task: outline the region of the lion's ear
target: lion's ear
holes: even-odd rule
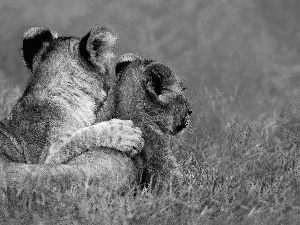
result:
[[[132,53],[128,53],[121,55],[118,59],[116,65],[116,74],[118,74],[125,70],[126,67],[131,63],[138,60],[141,61],[142,59],[142,58]]]
[[[117,36],[110,31],[106,27],[94,26],[87,35],[84,36],[80,41],[80,53],[83,59],[84,59],[89,63],[96,64],[94,65],[99,65],[99,64],[103,65],[103,62],[111,61],[111,59],[115,57],[114,53],[112,50],[115,45],[116,45],[117,41]]]
[[[24,61],[26,65],[29,69],[32,69],[34,57],[38,54],[39,51],[48,44],[53,41],[53,39],[57,37],[57,34],[49,29],[47,29],[40,27],[32,27],[25,32],[23,36],[23,41],[22,52]]]
[[[163,64],[159,63],[152,63],[147,67],[145,71],[146,76],[145,87],[146,85],[146,90],[154,99],[163,104],[168,104],[177,93],[176,92],[177,87],[176,77],[173,71],[167,66]]]

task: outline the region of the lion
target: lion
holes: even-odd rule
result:
[[[181,171],[169,147],[171,135],[175,135],[189,125],[189,119],[191,112],[190,106],[184,95],[184,88],[183,84],[174,72],[167,66],[152,60],[144,59],[132,54],[125,54],[118,59],[116,66],[116,83],[109,92],[107,100],[97,115],[97,122],[114,118],[119,118],[127,121],[130,119],[137,126],[141,128],[145,142],[144,146],[139,149],[129,157],[122,152],[108,147],[98,147],[97,140],[100,136],[96,128],[97,124],[82,129],[70,138],[70,142],[53,155],[47,158],[47,165],[34,165],[14,164],[6,168],[7,177],[10,182],[19,184],[26,181],[26,178],[42,177],[50,178],[53,183],[76,181],[87,174],[91,180],[96,178],[103,184],[113,187],[123,188],[134,182],[144,185],[155,184],[158,179],[165,181],[174,175],[181,178]]]
[[[117,39],[116,35],[104,27],[95,26],[83,38],[69,37],[59,37],[57,33],[49,29],[38,27],[34,27],[25,32],[23,39],[22,54],[26,66],[32,72],[24,93],[15,106],[9,116],[0,122],[0,158],[2,181],[12,182],[21,181],[26,178],[26,174],[33,176],[48,170],[54,176],[61,174],[75,176],[81,173],[81,166],[70,166],[57,168],[45,165],[48,157],[60,151],[78,131],[91,126],[96,123],[96,116],[106,100],[108,92],[115,76],[115,55],[114,48]],[[140,130],[134,126],[131,121],[122,121],[117,119],[97,124],[97,143],[101,146],[111,147],[124,153],[130,154],[144,145]],[[84,166],[86,175],[92,170],[92,166]],[[124,163],[128,159],[123,155],[122,155]],[[122,162],[119,163],[121,169]]]
[[[175,158],[170,148],[171,137],[177,134],[190,125],[190,116],[192,112],[190,105],[184,94],[185,86],[182,81],[169,66],[151,59],[142,59],[141,57],[131,54],[124,54],[118,61],[116,66],[117,80],[114,93],[115,117],[124,120],[132,120],[134,124],[142,130],[142,136],[145,142],[143,147],[140,153],[136,155],[135,162],[141,160],[142,166],[141,183],[149,186],[150,182],[154,185],[160,180],[164,182],[169,180],[171,176],[175,176],[181,179],[182,175]],[[99,115],[105,115],[104,113]]]
[[[170,149],[170,143],[171,135],[175,135],[189,125],[191,110],[190,106],[184,94],[184,87],[183,83],[173,71],[167,66],[153,60],[145,59],[130,53],[121,56],[116,65],[116,70],[117,78],[116,83],[105,104],[98,114],[98,121],[108,120],[115,118],[132,121],[138,127],[142,130],[142,136],[145,141],[144,147],[140,149],[135,149],[134,153],[130,155],[139,171],[140,178],[139,183],[145,185],[156,184],[158,180],[166,181],[173,176],[181,177],[181,172],[175,158]],[[52,157],[49,157],[47,163],[53,164],[66,163],[75,163],[79,161],[86,161],[86,155],[82,152],[87,151],[90,155],[99,154],[99,149],[94,153],[89,150],[98,147],[96,127],[92,127],[77,133],[69,147],[65,148]]]
[[[170,137],[188,126],[191,109],[183,93],[184,87],[181,81],[169,67],[161,63],[141,58],[132,54],[125,54],[119,58],[114,68],[117,74],[115,84],[108,95],[108,99],[96,114],[98,118],[90,125],[81,127],[69,133],[67,137],[51,145],[44,155],[39,156],[38,164],[29,164],[19,163],[9,160],[3,166],[5,181],[10,185],[16,186],[32,179],[44,179],[49,180],[54,184],[69,183],[85,178],[97,180],[110,187],[123,187],[136,181],[140,178],[139,183],[146,184],[158,179],[165,180],[174,174],[179,176],[180,172],[176,161],[169,148]],[[83,120],[88,120],[89,114],[77,110]],[[68,96],[76,93],[66,89],[63,93]],[[141,128],[143,134],[140,138],[141,133],[134,125]],[[44,55],[43,62],[47,60],[48,55]],[[63,50],[64,54],[69,54],[69,50]],[[79,43],[85,40],[90,38],[82,38]],[[90,54],[99,57],[99,53]],[[145,147],[143,147],[143,139],[145,139]],[[79,44],[75,49],[81,48]],[[100,41],[93,43],[98,45]],[[84,90],[90,94],[90,90]],[[78,98],[79,103],[83,99]],[[96,48],[85,48],[91,50]],[[103,62],[102,58],[98,63]]]

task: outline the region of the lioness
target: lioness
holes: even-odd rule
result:
[[[31,72],[31,76],[24,94],[13,109],[10,115],[0,123],[0,161],[2,177],[10,181],[17,180],[28,172],[44,173],[49,166],[42,166],[48,156],[56,153],[68,143],[71,136],[79,130],[90,126],[95,123],[96,115],[106,99],[108,90],[114,79],[115,55],[113,48],[116,42],[116,36],[104,27],[95,26],[90,32],[81,39],[73,37],[59,37],[56,32],[43,28],[35,27],[30,29],[24,34],[22,50],[24,62]],[[131,121],[114,120],[97,124],[98,146],[108,146],[126,153],[142,147],[141,131],[133,126]],[[58,168],[65,173],[68,169],[73,174],[79,171],[71,167]],[[39,165],[26,165],[22,163],[33,164],[39,163]],[[60,173],[53,171],[52,176]],[[56,167],[49,170],[56,170]]]

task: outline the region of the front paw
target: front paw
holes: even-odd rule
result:
[[[137,127],[135,127],[132,121],[128,120],[112,119],[112,120],[99,123],[93,126],[100,126],[103,130],[102,134],[105,136],[101,139],[104,140],[104,145],[108,147],[114,148],[124,153],[130,157],[134,157],[136,155],[140,153],[144,145],[144,141],[142,137],[142,131]]]

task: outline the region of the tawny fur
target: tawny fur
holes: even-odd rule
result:
[[[11,163],[10,159],[4,157],[2,166],[3,178],[8,185],[18,185],[35,178],[51,180],[57,183],[63,183],[89,177],[111,187],[124,187],[137,180],[139,175],[142,176],[142,182],[149,183],[151,177],[166,179],[170,177],[172,172],[177,170],[177,164],[169,149],[170,135],[178,132],[186,126],[190,111],[188,103],[183,94],[182,84],[175,74],[165,65],[142,59],[133,55],[126,55],[121,57],[116,68],[118,75],[118,79],[106,103],[98,114],[98,121],[108,120],[115,117],[126,120],[132,119],[135,125],[141,127],[145,141],[145,148],[139,149],[142,145],[140,139],[131,142],[130,146],[136,146],[135,152],[124,150],[124,144],[121,148],[121,151],[117,151],[115,146],[107,144],[107,139],[102,138],[103,130],[99,124],[91,125],[87,123],[72,134],[67,133],[66,138],[57,142],[58,147],[51,150],[42,159],[48,158],[48,163],[64,162],[64,165],[47,165],[43,164],[33,165],[28,165],[20,163]],[[79,118],[83,120],[92,118],[85,112],[86,108],[78,111]],[[83,90],[93,97],[102,93],[103,88],[98,89],[99,93],[93,93],[94,87],[92,84],[91,89]],[[66,100],[73,94],[72,89],[62,89]],[[122,149],[133,157],[132,159],[121,153]],[[77,123],[78,119],[74,118],[69,127]],[[103,71],[104,66],[99,66],[100,61],[95,64]],[[99,142],[108,147],[97,146]],[[111,135],[119,132],[106,132]],[[99,103],[88,101],[91,105]],[[86,68],[94,67],[94,63]],[[61,120],[63,124],[69,124]],[[14,139],[9,142],[14,143]],[[77,100],[81,102],[82,98]],[[56,102],[60,103],[54,98]]]
[[[95,121],[95,114],[106,99],[107,92],[103,91],[104,87],[108,81],[110,71],[100,71],[100,67],[95,65],[90,56],[83,56],[79,50],[82,41],[77,38],[62,38],[54,36],[52,31],[41,28],[32,28],[25,33],[23,41],[23,51],[24,61],[31,70],[31,76],[26,89],[23,95],[8,117],[2,121],[2,125],[10,134],[16,138],[23,149],[16,149],[18,152],[18,158],[10,154],[11,150],[1,147],[1,152],[11,158],[14,162],[37,163],[42,163],[48,154],[54,154],[65,141],[75,132],[81,128],[92,125]],[[97,26],[88,34],[91,36],[95,33],[99,33]],[[100,58],[102,64],[111,63]],[[112,45],[108,52],[113,52]],[[103,31],[110,35],[109,31]],[[112,65],[104,65],[108,68]],[[32,49],[37,49],[34,53]]]
[[[112,83],[115,65],[113,48],[117,37],[105,28],[96,26],[82,39],[71,37],[58,37],[53,31],[42,28],[31,28],[23,36],[23,57],[26,65],[31,71],[31,76],[24,94],[14,108],[8,118],[4,119],[0,125],[0,138],[1,182],[10,185],[18,186],[28,180],[38,177],[50,179],[75,180],[92,176],[98,174],[104,184],[106,177],[113,182],[129,183],[135,178],[135,166],[128,167],[129,158],[116,150],[125,150],[132,151],[134,146],[139,147],[142,143],[141,132],[126,121],[119,121],[117,126],[114,122],[95,125],[98,127],[97,145],[114,147],[114,151],[103,148],[100,153],[91,158],[86,154],[86,161],[68,165],[50,166],[43,164],[53,155],[60,151],[62,147],[70,145],[70,138],[86,127],[92,126],[95,122],[96,115],[106,99],[108,88]],[[122,137],[122,141],[114,145],[109,143],[106,133],[107,129],[117,129],[121,132],[116,133],[116,137]],[[103,139],[100,135],[106,135]]]
[[[119,58],[116,68],[117,72],[117,79],[116,84],[110,93],[107,101],[98,114],[98,121],[108,120],[115,117],[124,120],[131,120],[142,130],[145,143],[144,147],[138,146],[131,152],[123,150],[132,158],[137,168],[139,169],[142,183],[149,184],[152,179],[153,184],[159,179],[165,181],[174,175],[180,177],[181,173],[174,157],[170,149],[170,139],[172,134],[176,134],[188,125],[189,121],[190,107],[188,102],[183,93],[184,89],[183,84],[171,69],[165,65],[151,61],[142,59],[132,54],[125,54]],[[104,143],[100,137],[105,137],[104,134],[99,135],[97,124],[83,129],[71,138],[71,144],[57,153],[48,163],[64,163],[78,161],[79,157],[84,162],[86,155],[81,153],[88,151],[89,157],[94,154],[100,154],[91,152],[95,150],[101,153],[98,142]],[[107,129],[106,135],[113,133],[117,134],[116,130],[112,132]],[[114,147],[111,145],[105,145],[109,147]]]

